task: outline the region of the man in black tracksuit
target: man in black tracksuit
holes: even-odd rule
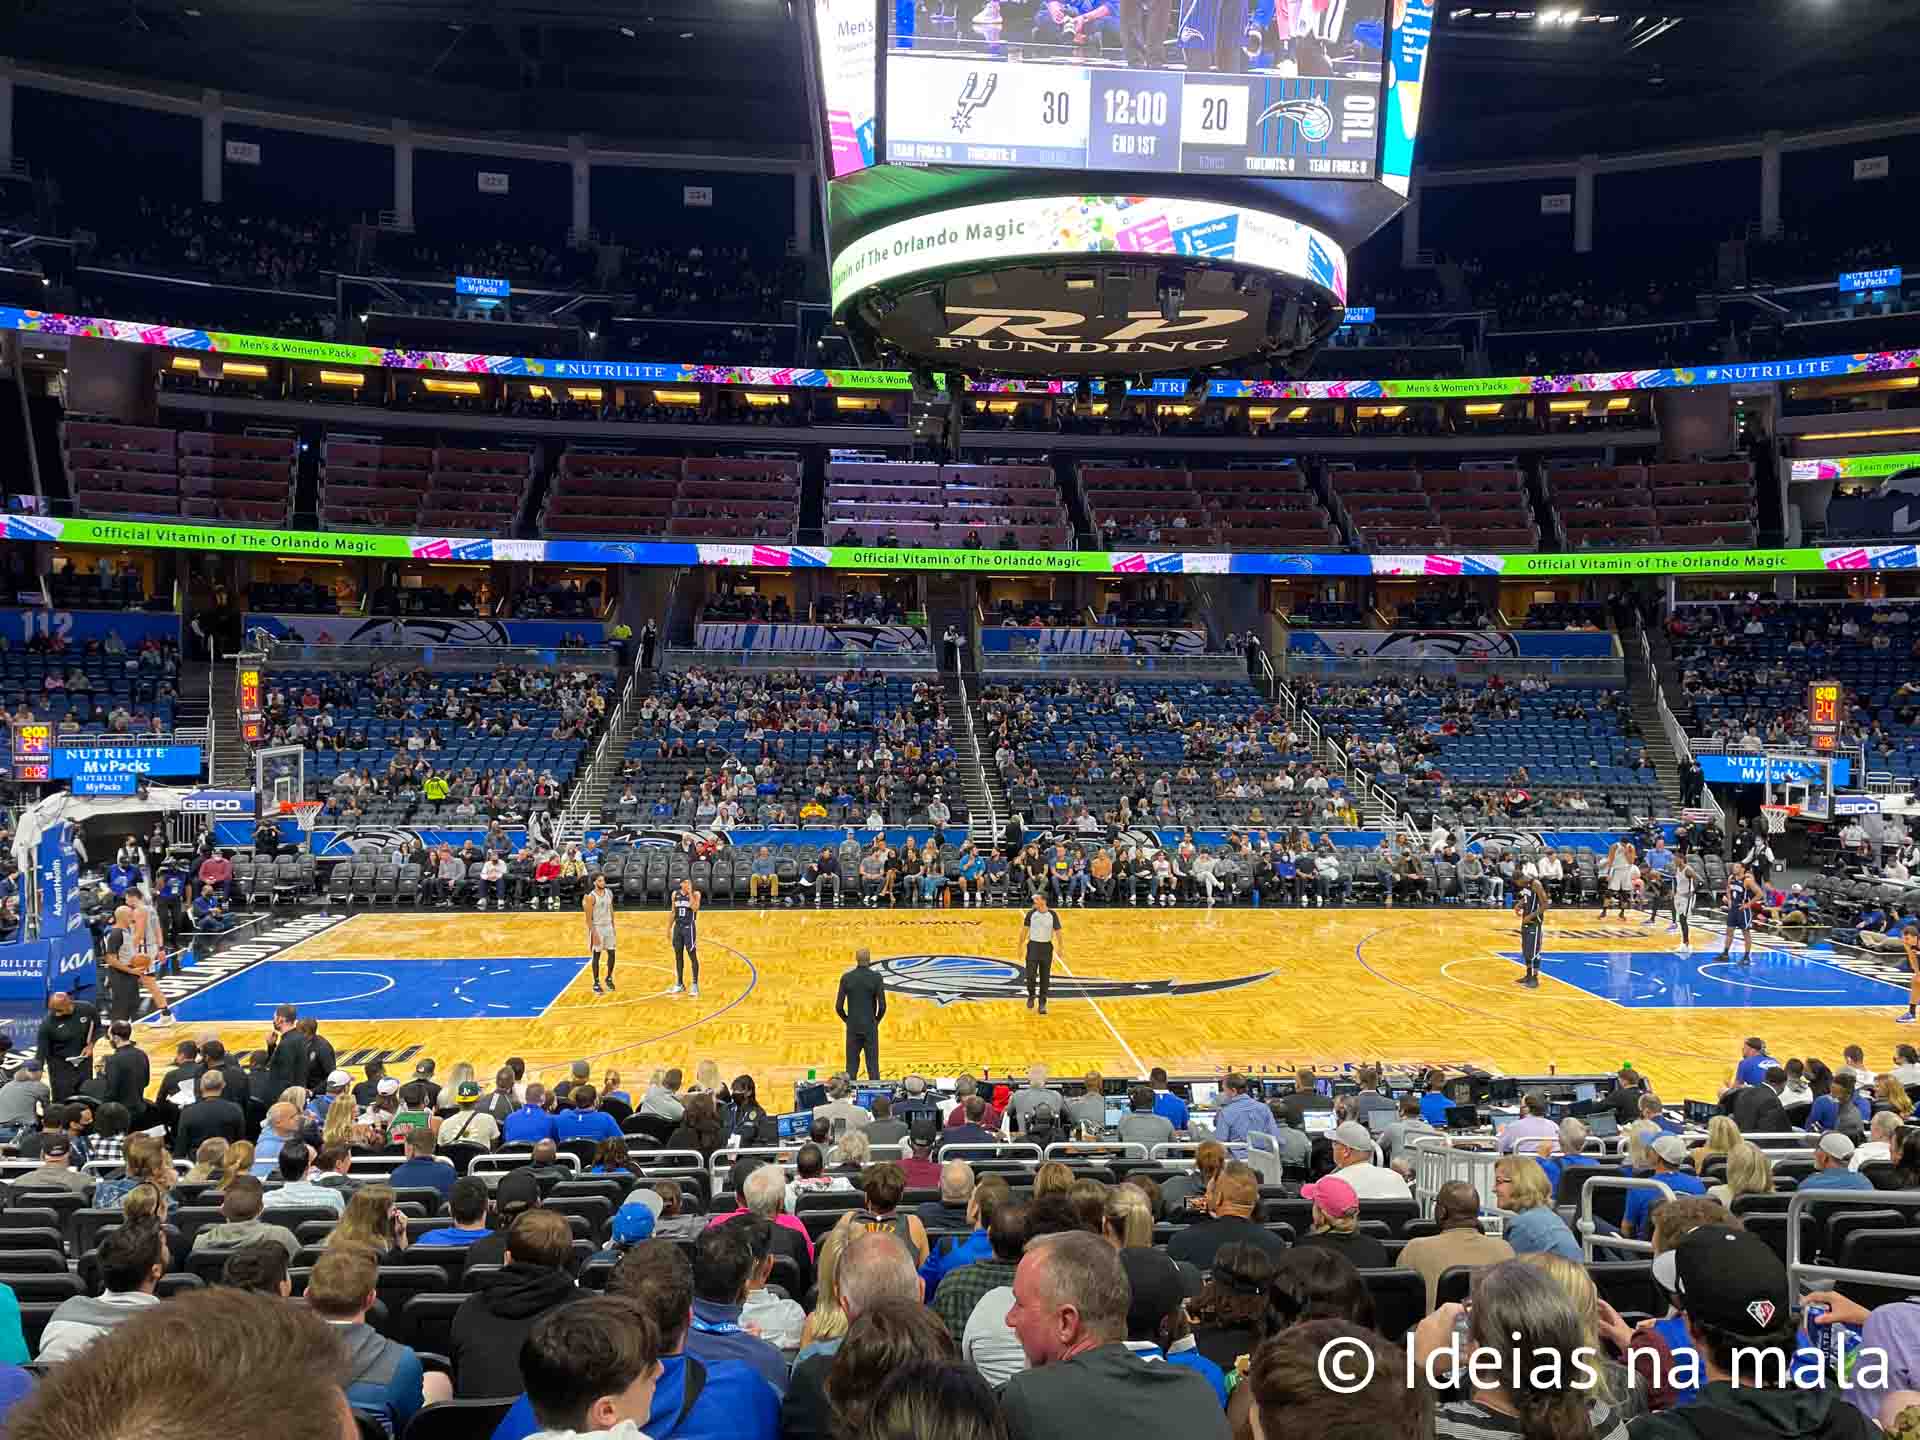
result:
[[[845,1070],[849,1078],[858,1079],[861,1056],[865,1056],[868,1078],[879,1080],[878,1050],[879,1044],[878,1027],[886,1012],[885,988],[881,977],[871,968],[872,958],[869,949],[861,948],[855,954],[856,965],[841,977],[836,1000],[836,1013],[846,1026]]]

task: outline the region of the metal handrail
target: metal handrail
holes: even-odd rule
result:
[[[1663,1182],[1651,1178],[1618,1176],[1596,1176],[1587,1180],[1582,1188],[1576,1227],[1581,1239],[1583,1261],[1593,1262],[1595,1242],[1593,1207],[1593,1194],[1597,1188],[1657,1191],[1663,1202],[1674,1197],[1674,1191]],[[1653,1250],[1652,1241],[1609,1235],[1601,1238],[1605,1245],[1651,1256]]]
[[[1200,678],[1245,678],[1245,658],[1228,655],[1163,655],[1147,654],[1071,655],[998,652],[981,654],[977,663],[982,674],[1070,673],[1120,676],[1145,671]]]
[[[627,709],[633,698],[640,672],[637,667],[630,671],[618,697],[608,716],[602,735],[586,768],[576,781],[574,790],[560,816],[559,823],[563,834],[571,833],[568,827],[580,825],[598,806],[597,798],[605,777],[603,768],[607,760],[607,753],[615,735],[620,732]]]
[[[1207,1143],[1222,1143],[1231,1158],[1244,1158],[1250,1149],[1246,1141],[1216,1142],[1210,1139],[1166,1142],[1149,1147],[1148,1158],[1154,1163],[1168,1166],[1191,1167],[1201,1145]]]
[[[662,646],[661,669],[671,671],[711,665],[746,670],[845,671],[857,670],[934,674],[935,652],[884,652],[720,650]]]
[[[1151,1160],[1148,1147],[1141,1142],[1101,1141],[1097,1142],[1057,1142],[1047,1145],[1043,1153],[1046,1161],[1069,1160],[1077,1156],[1103,1155],[1126,1159]]]
[[[1797,1190],[1792,1193],[1786,1213],[1788,1230],[1786,1259],[1790,1275],[1797,1269],[1812,1268],[1812,1264],[1801,1253],[1801,1217],[1811,1204],[1826,1204],[1885,1207],[1889,1201],[1905,1201],[1920,1209],[1920,1190],[1884,1191],[1835,1190],[1816,1187],[1810,1190]],[[1920,1278],[1909,1275],[1898,1278],[1909,1288],[1920,1290]],[[1820,1267],[1821,1273],[1844,1273]]]
[[[939,1145],[940,1159],[1016,1160],[1024,1163],[1029,1161],[1036,1167],[1045,1161],[1041,1146],[1027,1142],[969,1142]]]

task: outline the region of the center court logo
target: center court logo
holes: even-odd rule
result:
[[[889,993],[926,999],[941,1006],[964,1002],[1015,1001],[1025,998],[1024,972],[1021,966],[989,957],[959,954],[926,954],[887,958],[875,965]],[[1122,980],[1056,974],[1051,984],[1055,1001],[1178,997],[1206,994],[1255,985],[1277,973],[1270,970],[1242,976],[1181,983],[1172,979]]]
[[[1307,98],[1294,98],[1272,103],[1258,117],[1255,125],[1263,125],[1271,121],[1283,120],[1290,121],[1297,127],[1302,140],[1311,143],[1325,142],[1331,135],[1334,127],[1333,115],[1328,107],[1317,99]]]

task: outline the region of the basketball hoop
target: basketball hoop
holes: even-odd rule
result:
[[[279,808],[280,816],[292,818],[303,835],[310,835],[323,807],[322,801],[304,801],[283,802]]]
[[[1801,807],[1794,805],[1761,805],[1761,811],[1768,833],[1779,834],[1786,832],[1788,819],[1799,816]]]

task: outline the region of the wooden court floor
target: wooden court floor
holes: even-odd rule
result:
[[[887,964],[891,994],[880,1047],[884,1074],[1018,1073],[1038,1059],[1057,1073],[1137,1074],[1157,1064],[1177,1074],[1371,1061],[1482,1065],[1508,1071],[1642,1069],[1666,1100],[1715,1095],[1749,1033],[1761,1033],[1776,1055],[1819,1055],[1836,1065],[1844,1044],[1861,1042],[1876,1069],[1911,1032],[1892,1023],[1904,995],[1868,981],[1827,1004],[1811,983],[1707,994],[1687,984],[1626,1005],[1554,974],[1622,972],[1641,963],[1689,977],[1718,951],[1718,937],[1694,936],[1698,953],[1681,963],[1665,930],[1557,911],[1545,939],[1550,972],[1534,992],[1515,986],[1517,934],[1504,910],[1096,910],[1067,912],[1050,1014],[1029,1013],[1020,997],[1018,910],[869,910],[855,906],[835,911],[707,909],[701,917],[702,998],[664,995],[673,973],[663,912],[622,912],[618,993],[594,997],[578,914],[358,914],[182,1004],[180,1025],[139,1027],[159,1073],[178,1035],[216,1033],[233,1049],[258,1046],[275,998],[303,1002],[339,1050],[417,1047],[441,1068],[468,1059],[485,1078],[511,1053],[548,1075],[580,1057],[642,1086],[655,1069],[713,1059],[727,1076],[748,1071],[776,1109],[789,1081],[842,1064],[843,1032],[832,1011],[837,981],[859,945]],[[473,960],[462,990],[426,976],[446,970],[446,956]],[[243,978],[253,999],[244,1007],[215,1003]],[[518,993],[533,978],[547,987],[531,999]],[[1768,1005],[1772,988],[1800,1003]]]

